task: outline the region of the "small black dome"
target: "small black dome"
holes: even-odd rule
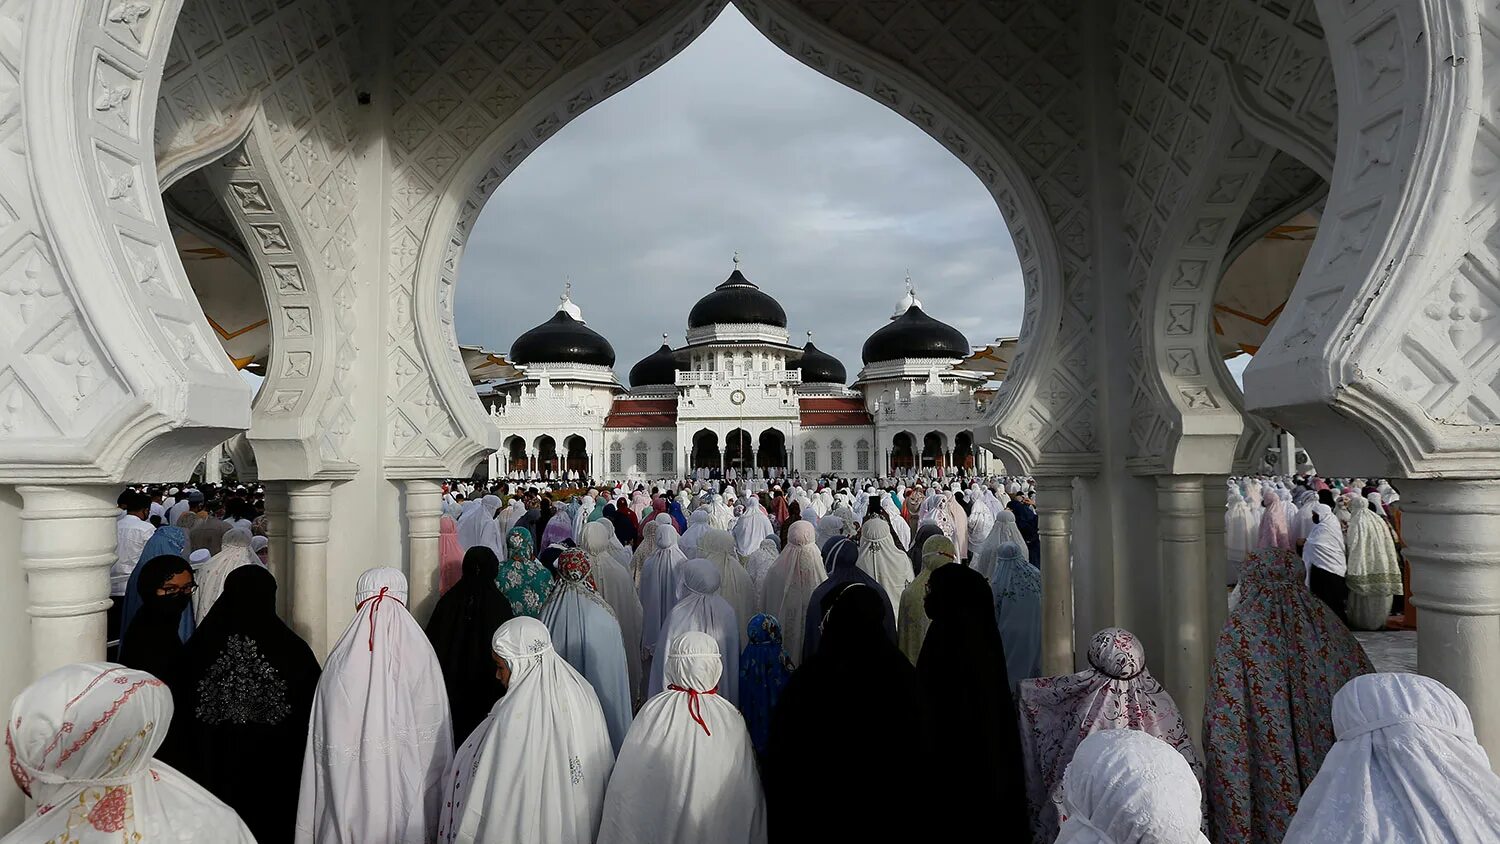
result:
[[[862,346],[862,359],[865,364],[911,358],[966,358],[971,351],[966,337],[956,329],[924,313],[918,305],[912,305],[870,336]]]
[[[514,341],[510,350],[509,361],[514,364],[555,363],[595,364],[610,367],[615,364],[615,353],[608,340],[563,309],[559,309],[549,320],[527,331]]]
[[[675,376],[677,368],[675,358],[669,345],[664,342],[659,349],[641,360],[632,367],[629,374],[629,383],[632,388],[651,386],[671,386],[675,384]]]
[[[846,368],[838,359],[820,350],[810,341],[804,346],[801,360],[791,363],[788,368],[802,371],[802,383],[845,383],[847,379]]]
[[[729,278],[696,303],[690,311],[688,325],[690,329],[719,324],[766,324],[784,328],[787,324],[787,317],[779,303],[744,277],[736,268]]]

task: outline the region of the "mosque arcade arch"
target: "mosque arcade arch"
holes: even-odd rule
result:
[[[1499,419],[1500,322],[1478,318],[1496,306],[1495,195],[1495,11],[1472,0],[1293,4],[1124,2],[1117,16],[1094,4],[1043,1],[873,4],[743,0],[736,5],[771,40],[805,65],[889,105],[959,156],[994,193],[1018,249],[1027,296],[1020,350],[978,440],[1038,481],[1046,588],[1046,669],[1072,668],[1075,636],[1121,622],[1166,657],[1161,676],[1189,712],[1200,703],[1210,630],[1204,513],[1246,449],[1237,393],[1210,351],[1212,293],[1256,190],[1284,153],[1329,178],[1322,225],[1291,298],[1246,375],[1245,406],[1296,433],[1328,473],[1400,478],[1415,599],[1424,612],[1418,664],[1463,696],[1492,757],[1500,747],[1500,537],[1500,455],[1491,430]],[[0,70],[21,106],[0,128],[0,195],[9,224],[0,233],[0,293],[8,329],[0,343],[0,565],[15,601],[0,633],[8,657],[0,697],[57,664],[100,657],[115,484],[186,476],[208,448],[247,428],[262,478],[281,476],[290,548],[291,616],[300,631],[321,632],[347,619],[353,580],[370,558],[392,559],[424,591],[436,567],[437,478],[464,471],[495,444],[458,361],[451,293],[470,225],[504,176],[565,122],[669,59],[722,10],[722,2],[614,3],[586,28],[549,3],[483,4],[403,0],[360,5],[364,28],[340,0],[296,0],[273,8],[184,0],[115,8],[98,0],[53,0],[0,6],[12,38],[0,43]],[[266,267],[288,253],[304,277],[312,354],[301,397],[276,399],[301,369],[282,356],[277,389],[251,407],[188,286],[161,203],[162,176],[204,168]],[[242,147],[262,174],[263,203],[222,159],[225,131],[259,122]],[[278,240],[260,228],[263,204],[289,213]],[[375,531],[329,530],[374,515]],[[279,298],[281,332],[300,324]]]

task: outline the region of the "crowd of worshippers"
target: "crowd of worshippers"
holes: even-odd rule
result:
[[[1237,602],[1216,642],[1200,745],[1130,631],[1110,627],[1092,636],[1083,672],[1040,677],[1042,584],[1016,509],[1036,515],[1021,483],[908,495],[905,490],[792,488],[741,494],[717,484],[648,490],[514,490],[511,496],[450,494],[440,543],[442,595],[425,621],[408,612],[406,576],[392,567],[364,571],[350,600],[355,614],[324,662],[275,614],[276,580],[254,560],[231,569],[210,594],[178,552],[142,557],[135,588],[141,602],[120,662],[68,665],[44,676],[15,699],[6,733],[13,775],[37,811],[2,841],[389,842],[739,842],[914,841],[981,835],[998,841],[1138,844],[1500,841],[1500,787],[1462,701],[1439,682],[1413,674],[1379,674],[1335,611],[1309,591],[1303,559],[1280,543],[1253,548],[1242,560]],[[922,811],[911,806],[913,793],[935,798]]]
[[[1299,553],[1304,564],[1308,587],[1348,628],[1366,631],[1385,629],[1391,616],[1404,614],[1409,576],[1400,541],[1400,495],[1387,481],[1374,479],[1324,479],[1313,475],[1290,478],[1259,477],[1230,479],[1225,517],[1225,532],[1228,557],[1227,581],[1233,586],[1248,555],[1259,549],[1282,549]],[[1231,604],[1241,596],[1233,592]]]

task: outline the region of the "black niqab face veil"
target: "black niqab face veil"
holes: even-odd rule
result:
[[[179,555],[161,555],[144,563],[137,579],[137,592],[143,603],[123,636],[121,660],[126,666],[149,672],[160,679],[169,680],[184,646],[178,633],[182,615],[191,600],[191,594],[187,592],[163,596],[156,593],[172,577],[191,570],[189,563]]]

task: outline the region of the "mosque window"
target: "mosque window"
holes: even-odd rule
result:
[[[843,445],[841,440],[835,439],[830,444],[830,470],[837,472],[843,470]]]
[[[856,445],[856,458],[858,471],[870,471],[870,448],[868,440],[860,439]]]
[[[642,473],[648,472],[648,449],[645,441],[639,441],[635,447],[635,468],[637,472]]]
[[[612,473],[618,473],[622,471],[622,445],[618,442],[610,444],[609,453],[609,468]]]
[[[672,442],[668,441],[663,443],[661,447],[661,469],[663,473],[670,473],[675,471],[675,450]]]
[[[803,448],[804,462],[804,471],[817,471],[817,442],[810,440],[805,443]]]

